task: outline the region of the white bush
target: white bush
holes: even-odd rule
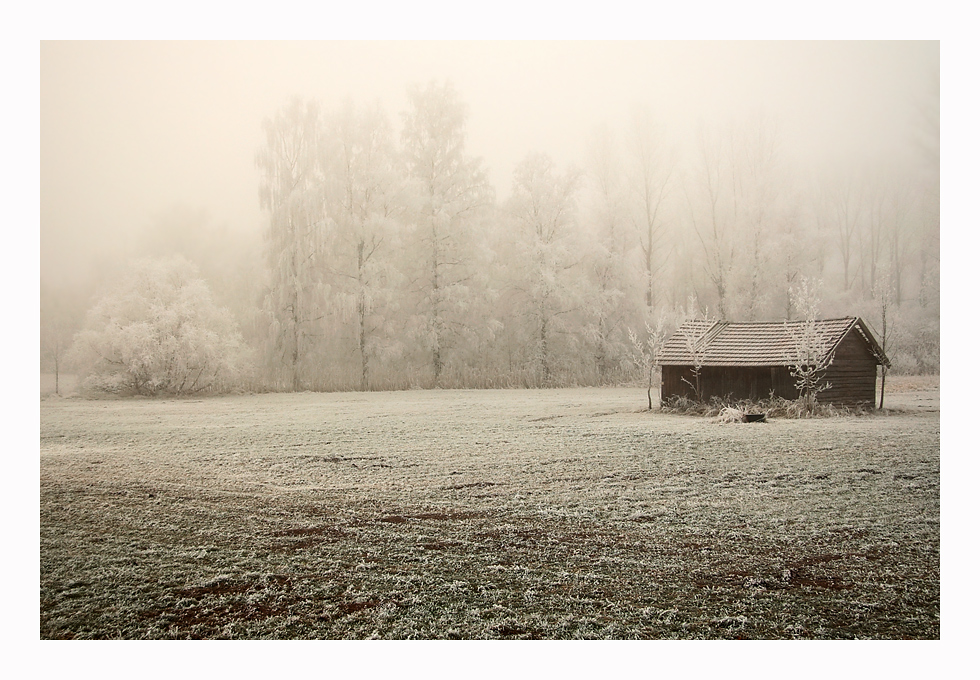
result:
[[[88,313],[84,330],[76,335],[70,355],[84,377],[84,386],[98,391],[125,394],[187,394],[205,391],[228,391],[239,385],[248,367],[248,351],[229,312],[214,305],[208,285],[197,277],[195,267],[182,257],[157,260],[139,260],[115,290],[104,296]]]

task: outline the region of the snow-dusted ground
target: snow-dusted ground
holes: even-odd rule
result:
[[[584,389],[256,395],[188,400],[93,400],[48,398],[41,401],[41,637],[939,637],[939,385],[924,389],[886,394],[887,415],[728,425],[706,419],[645,411],[644,389]]]

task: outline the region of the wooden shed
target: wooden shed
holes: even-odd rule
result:
[[[715,397],[734,400],[762,400],[772,395],[795,400],[800,396],[789,370],[805,327],[802,321],[742,323],[698,320],[685,322],[666,342],[659,361],[662,370],[661,403],[675,396],[695,397],[694,360],[701,362],[700,381],[702,395],[705,400]],[[858,316],[814,321],[811,334],[818,356],[832,358],[823,380],[831,386],[818,395],[819,402],[845,406],[854,406],[875,402],[877,366],[889,366],[887,358],[865,323]]]

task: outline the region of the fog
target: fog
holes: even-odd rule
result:
[[[348,97],[361,104],[379,100],[392,119],[404,108],[407,85],[450,79],[469,108],[467,150],[485,160],[498,195],[509,193],[513,167],[530,151],[548,152],[558,163],[581,163],[588,138],[597,125],[622,126],[633,104],[649,105],[675,144],[692,147],[697,123],[722,124],[759,110],[779,120],[784,151],[809,164],[861,163],[878,156],[908,154],[917,98],[928,92],[938,71],[938,43],[564,43],[274,43],[42,42],[41,47],[41,273],[44,280],[58,282],[87,275],[94,264],[122,254],[156,214],[177,203],[207,210],[211,221],[250,235],[261,229],[254,155],[261,142],[261,122],[293,95],[319,99],[328,109]]]
[[[42,289],[94,291],[111,272],[121,271],[133,256],[178,252],[206,230],[189,257],[202,264],[220,302],[244,322],[247,307],[260,305],[262,291],[221,285],[234,269],[239,277],[260,279],[262,236],[271,219],[258,200],[263,177],[255,157],[266,142],[263,124],[297,96],[333,113],[349,101],[358,109],[378,105],[391,123],[397,144],[412,87],[449,83],[466,109],[465,152],[481,160],[498,206],[511,205],[516,169],[533,152],[553,160],[556,173],[574,166],[590,177],[599,138],[615,139],[622,151],[633,113],[643,109],[653,117],[662,155],[677,158],[670,221],[673,259],[660,306],[677,307],[689,294],[725,313],[724,299],[710,300],[711,278],[693,263],[699,206],[695,200],[701,139],[720,139],[748,121],[769,121],[777,137],[780,180],[791,175],[796,207],[786,209],[787,220],[820,226],[815,185],[837,176],[873,177],[902,168],[917,178],[923,162],[923,136],[930,145],[930,117],[935,109],[936,181],[938,187],[939,42],[262,42],[41,42],[40,244]],[[849,296],[849,242],[835,255],[831,228],[824,225],[827,237],[811,246],[828,251],[813,273],[832,281],[843,270],[841,290],[824,293],[834,311],[860,307]],[[919,262],[924,240],[918,236],[894,245],[905,249],[895,261]],[[859,286],[869,300],[876,258],[864,255]],[[597,204],[595,198],[578,200],[580,223],[588,222]],[[770,316],[779,308],[783,290],[772,293]],[[922,289],[928,277],[924,263],[914,276]],[[491,216],[495,230],[510,228]],[[912,227],[917,236],[933,227]],[[868,248],[880,248],[872,233]]]

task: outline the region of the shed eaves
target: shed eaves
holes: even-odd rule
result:
[[[694,363],[692,350],[702,356],[702,366],[786,366],[795,352],[796,342],[793,335],[802,332],[804,322],[757,322],[743,323],[698,321],[686,321],[666,342],[659,359],[660,365],[690,365]],[[846,318],[815,321],[814,329],[821,356],[825,356],[833,350],[850,329],[860,322],[855,316]],[[868,336],[874,353],[878,354],[877,344]]]

